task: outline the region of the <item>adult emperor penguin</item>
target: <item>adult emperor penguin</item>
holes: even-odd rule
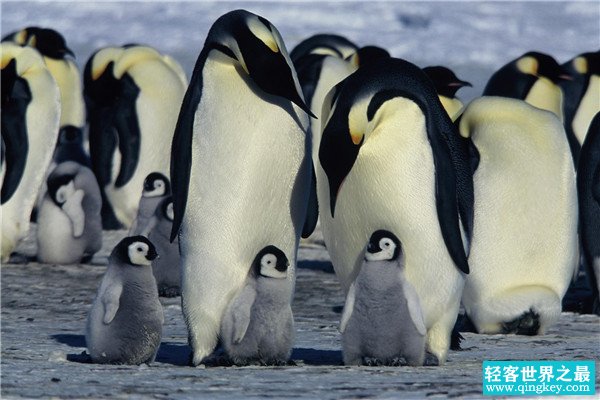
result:
[[[429,66],[422,69],[433,82],[441,102],[453,122],[459,117],[464,107],[462,102],[456,96],[456,92],[463,87],[472,87],[471,83],[459,79],[452,70],[443,66]]]
[[[561,82],[561,88],[565,97],[563,107],[565,119],[564,123],[571,147],[576,165],[579,157],[579,151],[587,133],[592,119],[597,112],[600,111],[600,51],[581,54],[564,64],[563,68],[569,72],[573,79]]]
[[[441,104],[430,79],[416,66],[403,60],[390,58],[359,69],[335,87],[325,100],[322,116],[324,126],[320,149],[317,180],[322,232],[336,272],[346,292],[356,276],[362,261],[364,245],[375,230],[382,229],[394,232],[404,240],[406,279],[414,286],[421,300],[427,334],[427,350],[437,358],[439,363],[444,363],[450,343],[450,336],[458,312],[465,274],[469,269],[459,223],[460,212],[466,242],[470,236],[472,221],[472,189],[467,150],[450,119]]]
[[[264,365],[284,365],[289,360],[292,350],[294,336],[293,315],[289,299],[292,295],[293,284],[287,277],[290,264],[285,254],[277,247],[269,245],[259,252],[253,262],[244,286],[229,304],[222,321],[220,336],[224,350],[234,364],[243,365],[254,362],[258,362]]]
[[[129,235],[144,234],[141,232],[147,232],[147,227],[151,219],[155,216],[155,212],[160,203],[165,199],[171,195],[170,182],[166,176],[159,172],[153,172],[148,175],[144,181],[142,193],[139,203],[137,215],[129,231]]]
[[[462,300],[467,314],[480,333],[513,333],[530,335],[543,334],[560,316],[562,299],[578,264],[578,244],[577,231],[578,209],[574,167],[562,124],[553,114],[530,105],[520,100],[489,96],[475,100],[465,109],[459,125],[461,135],[471,139],[475,170],[474,174],[475,214],[472,243],[469,258],[471,273],[467,278]]]
[[[38,219],[37,240],[38,250],[37,257],[40,262],[56,264],[73,264],[89,260],[102,247],[101,199],[100,192],[95,176],[90,169],[73,161],[66,161],[57,165],[47,179],[47,189],[38,211]]]
[[[562,81],[571,79],[570,73],[560,66],[554,58],[547,54],[536,52],[528,52],[507,64],[493,74],[489,80],[483,92],[483,96],[499,96],[524,100],[534,106],[554,113],[563,122],[563,95],[559,85]]]
[[[344,364],[349,365],[409,365],[416,366],[423,365],[425,354],[425,339],[426,331],[419,299],[415,290],[404,275],[404,256],[400,240],[391,232],[379,230],[372,234],[365,252],[365,259],[355,280],[349,289],[340,326],[342,337]]]
[[[182,106],[173,141],[171,163],[171,176],[175,218],[171,240],[181,229],[180,244],[182,263],[182,307],[189,333],[189,341],[193,351],[193,365],[199,365],[215,348],[222,317],[228,302],[242,286],[255,256],[265,245],[272,244],[282,250],[291,260],[287,279],[294,283],[297,247],[301,232],[306,238],[316,225],[317,212],[305,225],[311,178],[311,141],[307,131],[309,109],[304,103],[295,72],[280,34],[268,20],[244,10],[235,10],[220,17],[212,26],[197,61],[191,81]]]
[[[164,319],[162,306],[159,300],[154,277],[150,265],[157,255],[154,245],[144,236],[132,236],[121,240],[110,254],[108,266],[102,280],[96,297],[89,312],[86,329],[86,346],[93,362],[105,364],[138,364],[154,362],[161,340]]]
[[[348,57],[358,49],[358,46],[353,42],[342,36],[334,34],[316,34],[306,39],[305,39],[295,46],[290,53],[290,57],[294,64],[301,58],[307,55],[312,54],[332,55],[336,57],[344,59]]]
[[[60,114],[60,94],[57,86],[38,51],[29,47],[21,47],[12,43],[5,42],[0,45],[2,75],[1,132],[3,148],[1,198],[2,228],[1,261],[7,262],[11,253],[20,239],[28,232],[30,215],[46,170],[51,160],[53,150],[57,139]]]
[[[169,147],[186,86],[181,69],[174,60],[147,46],[129,45],[122,48],[105,48],[95,53],[87,63],[84,74],[84,85],[90,119],[90,150],[93,168],[103,191],[117,218],[128,229],[136,216],[144,180],[149,173],[157,171],[169,175]]]
[[[600,175],[600,111],[593,119],[581,150],[577,175],[577,181],[580,216],[581,241],[588,278],[593,294],[593,312],[600,315],[599,293],[600,289]]]

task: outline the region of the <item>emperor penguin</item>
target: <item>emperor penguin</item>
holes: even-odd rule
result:
[[[170,242],[170,235],[174,217],[172,196],[165,196],[157,207],[154,215],[150,220],[146,229],[147,233],[143,231],[142,235],[147,235],[148,239],[154,244],[160,257],[154,261],[152,266],[157,285],[159,296],[168,297],[180,296],[181,276],[179,245],[177,237],[174,242]]]
[[[404,267],[405,261],[400,240],[393,233],[383,230],[378,230],[371,235],[365,253],[364,261],[348,292],[340,326],[342,336],[344,364],[349,365],[405,365],[418,366],[423,365],[425,354],[425,339],[426,331],[419,299],[415,289],[405,277]]]
[[[577,182],[580,218],[581,241],[588,278],[593,294],[593,312],[600,315],[599,293],[600,289],[600,175],[600,111],[593,118],[581,150],[577,175]]]
[[[255,362],[265,365],[285,365],[291,355],[294,337],[293,316],[289,299],[293,290],[293,284],[287,279],[290,263],[284,252],[275,246],[270,245],[260,250],[253,262],[244,285],[232,299],[226,310],[222,321],[220,335],[222,344],[226,353],[234,364],[243,365]]]
[[[561,86],[564,96],[563,110],[565,118],[564,123],[576,166],[579,158],[579,152],[584,141],[594,115],[600,110],[600,51],[595,52],[585,53],[579,55],[562,65],[565,70],[572,76],[573,80],[566,80],[561,82]]]
[[[333,56],[344,59],[348,57],[358,49],[357,45],[345,37],[335,34],[316,34],[303,40],[292,49],[290,53],[290,58],[294,64],[301,58],[309,54],[333,55]]]
[[[88,260],[102,247],[101,200],[100,191],[95,177],[90,169],[73,161],[65,161],[55,167],[47,180],[48,189],[44,197],[38,212],[38,219],[37,240],[38,250],[37,257],[40,262],[56,264],[73,264]]]
[[[472,84],[466,81],[460,80],[451,69],[443,66],[429,66],[422,69],[432,81],[435,87],[441,102],[444,108],[454,122],[460,115],[464,107],[463,103],[456,96],[456,92],[463,87],[472,87]]]
[[[534,51],[526,53],[502,67],[491,76],[483,92],[483,96],[498,96],[524,100],[534,106],[554,113],[560,120],[564,122],[563,109],[563,95],[559,85],[562,81],[572,79],[567,70],[560,66],[552,56]]]
[[[268,20],[244,10],[235,10],[220,16],[212,26],[196,63],[190,85],[184,99],[173,140],[171,162],[171,179],[175,216],[171,240],[180,232],[180,248],[182,260],[182,308],[187,324],[194,365],[200,364],[215,348],[222,318],[229,301],[243,285],[252,261],[258,252],[268,244],[278,247],[289,257],[290,265],[287,278],[293,284],[295,277],[296,255],[300,236],[308,237],[316,225],[317,213],[305,221],[311,192],[311,138],[307,133],[309,109],[304,102],[295,71],[278,30]]]
[[[467,148],[442,106],[431,81],[418,67],[404,60],[389,58],[361,68],[332,89],[324,102],[322,115],[323,127],[317,171],[318,196],[323,234],[336,273],[346,293],[358,274],[363,256],[364,245],[375,230],[385,229],[403,238],[406,278],[414,287],[420,299],[427,333],[427,351],[443,365],[450,345],[451,332],[457,317],[465,275],[469,270],[466,252],[472,224],[472,186]]]
[[[148,225],[155,214],[156,209],[163,200],[170,196],[171,192],[169,179],[166,176],[159,172],[153,172],[148,175],[144,181],[142,193],[139,203],[137,215],[129,231],[129,235],[134,235],[141,234],[148,231]]]
[[[2,232],[1,261],[5,263],[20,239],[26,235],[29,229],[30,216],[46,171],[51,161],[53,151],[57,140],[60,115],[60,95],[58,87],[38,51],[29,47],[21,47],[12,43],[4,42],[0,44],[2,76],[1,129],[3,149],[1,194]]]
[[[471,157],[476,168],[473,175],[475,200],[474,207],[475,216],[469,260],[471,272],[466,281],[462,299],[467,314],[479,333],[513,333],[529,335],[543,334],[560,316],[562,299],[578,264],[578,209],[574,167],[562,124],[554,114],[532,106],[521,100],[490,96],[480,98],[470,103],[463,114],[459,126],[461,136],[472,139]]]
[[[151,47],[138,45],[129,45],[122,48],[107,48],[99,50],[89,59],[84,72],[84,84],[90,118],[90,151],[93,169],[116,217],[126,228],[130,228],[136,216],[144,180],[149,173],[157,171],[169,175],[169,147],[186,87],[186,81],[181,68],[172,58],[163,55]]]
[[[151,263],[157,256],[154,246],[148,239],[142,236],[133,236],[122,239],[113,250],[109,258],[109,263],[100,285],[98,292],[88,315],[85,338],[88,351],[94,363],[109,364],[131,364],[135,365],[154,362],[161,340],[164,319],[162,306],[159,300],[155,280],[152,273]]]

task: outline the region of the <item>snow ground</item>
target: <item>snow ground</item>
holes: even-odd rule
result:
[[[349,368],[341,366],[340,344],[337,329],[343,297],[325,250],[321,245],[301,247],[294,308],[296,324],[295,367],[263,368],[256,367],[193,369],[185,366],[189,352],[179,299],[164,299],[166,319],[162,345],[157,362],[149,367],[103,366],[83,363],[85,319],[104,269],[107,254],[125,232],[112,232],[106,237],[103,251],[93,261],[95,265],[55,266],[34,263],[1,265],[1,397],[116,398],[256,398],[260,397],[347,398],[481,397],[481,362],[485,359],[600,359],[600,319],[595,316],[563,313],[558,324],[545,336],[531,337],[465,334],[464,351],[452,352],[445,367]],[[341,33],[360,45],[374,44],[387,48],[395,57],[402,57],[421,66],[441,64],[454,68],[459,77],[475,84],[458,92],[465,101],[479,95],[492,71],[530,49],[553,54],[561,63],[580,53],[600,48],[600,2],[153,2],[34,2],[1,0],[1,36],[29,25],[51,27],[64,34],[81,67],[98,47],[135,42],[151,45],[179,60],[189,76],[211,23],[224,12],[242,7],[266,17],[280,30],[289,49],[306,37],[319,32]],[[35,252],[32,233],[19,250],[32,256]],[[600,383],[600,367],[595,380]]]

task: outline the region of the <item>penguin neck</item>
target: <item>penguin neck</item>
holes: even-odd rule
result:
[[[539,77],[530,90],[525,99],[526,102],[538,108],[552,112],[558,117],[562,124],[564,120],[563,113],[563,96],[560,87],[545,77]]]
[[[381,292],[385,291],[396,284],[402,272],[398,267],[395,261],[378,261],[376,262],[370,262],[363,264],[358,276],[357,279],[361,288],[370,292]]]
[[[257,279],[257,290],[260,297],[267,298],[278,301],[288,301],[291,293],[291,288],[288,279],[278,279],[266,277],[259,276]]]

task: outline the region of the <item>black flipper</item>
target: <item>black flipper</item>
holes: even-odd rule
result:
[[[318,219],[319,213],[319,209],[317,196],[316,181],[316,176],[315,171],[314,164],[311,163],[311,176],[310,191],[308,201],[306,217],[302,233],[302,238],[308,238],[313,232],[316,226]]]
[[[1,72],[2,88],[2,104],[1,133],[5,148],[4,154],[6,165],[6,170],[2,184],[1,195],[1,204],[6,203],[14,194],[22,178],[28,154],[28,139],[26,121],[26,110],[32,98],[30,89],[26,80],[17,76],[16,69],[16,62],[13,58]]]
[[[596,202],[600,204],[600,163],[597,167],[592,179],[592,194]]]
[[[136,109],[136,100],[140,91],[131,77],[126,74],[121,78],[121,95],[118,102],[115,107],[114,125],[118,135],[119,140],[118,144],[121,155],[121,163],[119,173],[115,182],[115,187],[119,188],[128,183],[134,174],[138,163],[139,157],[141,136]]]

